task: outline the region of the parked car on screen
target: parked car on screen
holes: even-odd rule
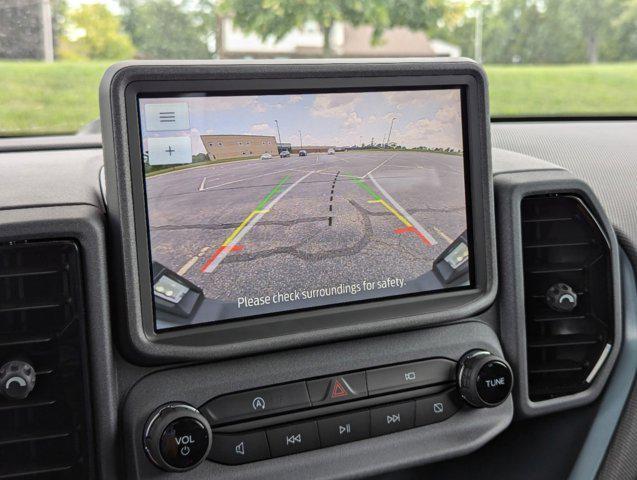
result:
[[[307,156],[307,151],[305,150],[300,150],[299,152],[299,156]]]
[[[283,158],[291,157],[290,156],[290,152],[287,150],[282,150],[280,153],[280,157]]]
[[[260,156],[260,160],[267,160],[272,159],[272,155],[269,153],[265,153]]]
[[[329,148],[327,152],[328,155],[334,155],[335,153],[335,152],[334,148]]]

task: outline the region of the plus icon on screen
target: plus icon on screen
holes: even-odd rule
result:
[[[169,156],[172,156],[172,153],[176,151],[171,147],[173,146],[168,146],[170,147],[166,150],[165,150],[168,154],[169,152]]]

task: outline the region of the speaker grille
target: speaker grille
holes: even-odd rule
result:
[[[0,396],[0,479],[65,479],[92,478],[91,458],[92,432],[91,434],[89,391],[87,384],[87,365],[80,257],[77,245],[72,240],[15,243],[0,245],[0,364],[15,359],[27,361],[36,369],[36,382],[33,390],[25,400],[10,400]]]
[[[527,354],[529,397],[533,402],[573,394],[587,389],[610,350],[613,336],[613,296],[610,246],[602,229],[580,198],[570,195],[527,196],[522,202],[522,235],[523,239]],[[547,293],[555,285],[566,285],[577,295],[577,305],[570,311],[561,311],[551,306]]]

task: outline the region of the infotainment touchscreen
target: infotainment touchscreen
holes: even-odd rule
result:
[[[202,94],[139,96],[138,102],[154,297],[155,326],[158,330],[403,296],[428,294],[472,287],[472,251],[468,201],[468,164],[462,88],[445,89],[220,96]]]

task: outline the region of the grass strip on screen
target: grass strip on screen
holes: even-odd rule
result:
[[[492,116],[637,115],[637,89],[634,82],[637,77],[637,62],[616,63],[561,65],[486,65],[490,88],[490,110]],[[99,116],[98,99],[99,82],[109,63],[101,61],[74,62],[0,61],[0,76],[2,83],[0,90],[0,136],[73,133]]]

